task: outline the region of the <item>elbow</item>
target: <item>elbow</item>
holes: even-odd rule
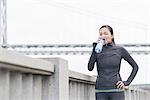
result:
[[[93,69],[92,65],[88,64],[88,70],[90,71],[94,70]]]
[[[131,66],[133,66],[133,70],[137,72],[139,69],[139,67],[136,63]]]
[[[136,69],[137,71],[137,73],[139,69],[138,65]]]
[[[136,72],[139,70],[138,64],[135,68]]]
[[[138,72],[139,68],[137,65],[137,70]]]
[[[136,73],[137,73],[139,69],[138,65],[137,64],[134,68],[133,66],[133,72]]]
[[[88,67],[88,70],[91,71],[94,69]]]

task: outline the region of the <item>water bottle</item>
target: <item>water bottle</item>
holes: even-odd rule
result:
[[[104,40],[106,40],[101,38],[98,42],[95,48],[95,51],[96,53],[100,53],[102,50],[104,44]]]

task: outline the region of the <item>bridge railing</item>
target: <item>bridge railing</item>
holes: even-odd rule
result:
[[[54,58],[36,59],[25,56],[23,56],[17,53],[4,49],[0,48],[0,100],[95,100],[95,83],[96,77],[87,75],[69,70],[68,69],[68,63],[66,60],[59,58]],[[149,92],[139,89],[130,87],[129,89],[125,91],[126,96],[126,100],[148,100],[150,99]]]
[[[131,87],[128,88],[125,92],[125,94],[126,100],[149,100],[150,98],[150,92],[140,89],[136,87],[131,86]]]
[[[36,56],[37,55],[87,55],[91,54],[92,46],[93,48],[92,44],[33,44],[19,45],[15,44],[17,45],[8,45],[2,46],[11,50],[14,50],[23,54],[28,55]],[[131,54],[143,54],[145,55],[150,54],[150,44],[116,44],[117,46],[121,46],[126,48],[129,52]]]

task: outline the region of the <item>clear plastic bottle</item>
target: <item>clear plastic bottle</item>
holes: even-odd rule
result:
[[[103,39],[101,38],[98,42],[95,48],[95,52],[98,53],[100,53],[102,50],[104,43],[105,39]]]

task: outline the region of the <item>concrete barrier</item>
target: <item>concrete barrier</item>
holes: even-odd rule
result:
[[[0,100],[95,100],[95,85],[96,77],[87,75],[69,70],[68,69],[68,63],[66,60],[59,58],[53,58],[37,59],[28,57],[5,49],[0,48]],[[129,89],[125,91],[125,94],[126,100],[149,100],[150,98],[150,93],[146,91],[139,89],[131,87],[129,87]]]

